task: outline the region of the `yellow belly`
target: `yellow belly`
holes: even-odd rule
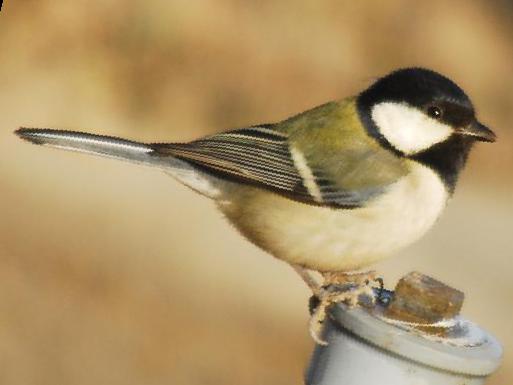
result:
[[[431,170],[419,164],[412,164],[411,173],[389,187],[387,191],[362,208],[352,209],[336,209],[314,206],[293,201],[284,197],[249,186],[239,186],[227,190],[218,204],[227,217],[249,240],[278,258],[290,263],[299,264],[311,269],[321,271],[346,271],[360,269],[386,257],[417,240],[434,224],[446,204],[448,194],[440,178]]]

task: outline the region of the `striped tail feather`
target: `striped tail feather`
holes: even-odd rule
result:
[[[14,132],[23,139],[35,144],[53,147],[67,150],[88,153],[97,155],[125,160],[137,163],[154,163],[159,160],[149,155],[154,151],[150,145],[110,136],[106,136],[73,131],[50,129],[28,128],[21,128]]]
[[[218,183],[217,179],[199,171],[191,164],[175,157],[172,153],[162,154],[157,149],[162,145],[152,144],[147,144],[115,137],[74,131],[40,128],[20,128],[14,132],[21,138],[34,144],[52,147],[72,151],[86,153],[161,168],[180,182],[205,196],[213,198],[219,195],[219,191],[214,185]]]

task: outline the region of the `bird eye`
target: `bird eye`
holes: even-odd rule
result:
[[[435,119],[440,119],[442,116],[442,110],[439,106],[433,105],[432,105],[427,108],[427,112],[429,116]]]

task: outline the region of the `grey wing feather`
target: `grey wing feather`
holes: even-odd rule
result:
[[[153,144],[156,154],[164,155],[171,155],[191,163],[207,172],[224,179],[235,179],[239,182],[253,184],[282,194],[290,198],[307,203],[324,206],[345,207],[357,207],[362,205],[364,201],[375,195],[379,191],[352,191],[342,190],[334,183],[322,175],[322,171],[312,170],[313,180],[307,182],[304,175],[299,171],[290,150],[287,134],[272,129],[272,126],[263,126],[236,130],[211,136],[188,143],[166,144]],[[311,183],[315,183],[321,196],[312,193]]]
[[[310,200],[311,198],[304,186],[292,159],[288,148],[287,135],[264,127],[252,127],[211,136],[188,143],[164,144],[154,144],[153,147],[158,155],[172,155],[189,162],[219,177],[226,179],[236,179],[240,182],[251,183],[283,193],[292,195],[301,200]]]

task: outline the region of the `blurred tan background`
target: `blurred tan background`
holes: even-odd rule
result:
[[[292,270],[241,239],[208,202],[159,172],[109,160],[35,147],[21,142],[11,132],[19,126],[71,128],[150,141],[184,141],[229,128],[279,120],[310,107],[357,92],[377,77],[397,67],[419,65],[433,68],[455,79],[473,98],[483,122],[494,128],[501,139],[495,145],[477,145],[452,203],[435,229],[419,243],[379,267],[389,286],[408,271],[420,270],[466,291],[464,314],[496,334],[506,347],[504,364],[489,384],[507,384],[513,377],[513,253],[511,243],[513,224],[513,4],[507,1],[351,1],[329,0],[303,1],[217,1],[113,0],[80,1],[52,0],[5,0],[0,18],[0,384],[21,384],[300,384],[313,344],[306,330],[308,292]]]

